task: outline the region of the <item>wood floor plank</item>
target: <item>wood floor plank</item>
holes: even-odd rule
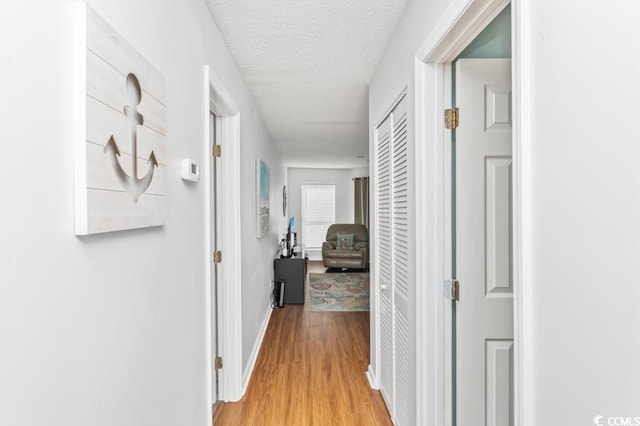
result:
[[[289,305],[273,311],[248,389],[241,401],[233,403],[220,403],[212,421],[215,426],[238,426],[242,425],[271,426],[316,426],[339,425],[386,426],[392,423],[380,393],[370,388],[365,374],[369,363],[369,312],[309,312],[308,290],[306,293],[306,303],[302,305]],[[325,272],[320,262],[309,262],[309,272]]]

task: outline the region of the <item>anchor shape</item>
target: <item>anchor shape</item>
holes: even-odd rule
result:
[[[125,105],[124,109],[124,113],[131,123],[132,157],[131,169],[132,175],[130,176],[124,171],[118,160],[120,153],[116,142],[112,134],[104,148],[103,152],[110,154],[111,163],[115,173],[121,185],[132,197],[136,204],[139,197],[147,190],[151,183],[153,178],[154,170],[158,165],[154,152],[152,151],[147,161],[150,165],[149,169],[144,177],[138,179],[137,154],[137,126],[144,124],[143,115],[136,111],[141,99],[141,89],[137,78],[133,73],[129,73],[126,79],[126,86],[130,105]]]

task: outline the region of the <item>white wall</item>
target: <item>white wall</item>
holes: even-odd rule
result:
[[[531,247],[532,361],[532,424],[590,424],[594,416],[640,416],[640,229],[640,144],[635,126],[640,108],[640,85],[637,79],[640,69],[640,40],[637,29],[640,7],[638,1],[622,0],[613,5],[594,1],[577,1],[527,0],[530,5],[531,77],[531,136],[529,166],[531,170],[532,190],[530,201],[531,225]],[[562,105],[562,114],[552,111]]]
[[[523,100],[531,107],[528,126],[530,139],[524,167],[531,181],[524,202],[527,231],[524,237],[526,275],[524,327],[527,346],[523,348],[526,366],[525,424],[593,424],[594,415],[606,416],[602,424],[611,416],[640,416],[640,369],[637,364],[640,354],[640,285],[640,166],[640,145],[632,125],[640,108],[640,87],[635,77],[640,69],[640,44],[635,23],[640,15],[640,4],[632,0],[624,0],[613,5],[597,1],[520,0],[514,12],[530,7],[522,22],[531,26],[526,32],[514,27],[514,35],[532,48],[521,58],[529,67],[531,96]],[[372,128],[404,86],[408,85],[411,105],[414,91],[414,56],[448,6],[461,3],[447,0],[414,0],[409,6],[370,85],[370,119]],[[419,371],[421,381],[436,380],[437,371]],[[433,187],[418,188],[418,196],[429,197],[438,193]],[[426,395],[425,409],[433,409],[437,396]],[[427,319],[434,320],[433,313],[426,313]],[[372,347],[377,343],[372,329]],[[422,259],[428,264],[438,259]],[[371,362],[375,369],[375,353]]]
[[[368,177],[369,175],[369,168],[355,168],[351,169],[347,169],[349,177],[351,178],[360,177]]]
[[[284,170],[252,100],[202,0],[171,1],[167,0],[94,0],[89,3],[165,76],[167,99],[167,149],[169,166],[175,173],[169,176],[169,224],[163,227],[82,237],[74,237],[73,162],[73,0],[6,3],[0,16],[0,37],[3,41],[0,75],[0,119],[3,139],[0,172],[3,199],[0,211],[0,424],[17,426],[41,424],[62,425],[207,425],[205,307],[205,274],[209,257],[204,251],[206,211],[204,184],[186,185],[178,178],[178,160],[189,156],[204,166],[207,153],[203,139],[203,65],[209,63],[241,110],[242,239],[244,271],[243,287],[243,358],[246,363],[268,309],[268,279],[272,272],[270,248],[276,244],[276,232],[260,240],[255,239],[254,210],[254,158],[259,155],[271,165],[272,200],[284,181]]]
[[[346,169],[311,168],[287,168],[288,207],[288,213],[289,217],[294,216],[296,220],[296,227],[298,242],[302,241],[301,189],[302,184],[334,184],[336,191],[335,195],[336,217],[335,223],[354,223],[354,188],[353,177],[368,176],[368,169],[364,168]],[[321,258],[319,253],[309,253],[310,260],[320,260]]]

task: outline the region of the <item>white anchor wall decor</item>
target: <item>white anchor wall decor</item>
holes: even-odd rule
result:
[[[167,167],[166,162],[165,88],[163,76],[90,7],[83,3],[78,5],[76,48],[78,79],[76,89],[79,108],[78,132],[75,163],[76,209],[76,235],[82,235],[166,224],[168,199],[166,188]]]
[[[132,145],[131,166],[132,176],[128,175],[116,159],[121,155],[116,142],[112,134],[104,148],[104,152],[108,154],[115,173],[120,183],[128,192],[136,203],[141,194],[145,192],[150,185],[153,178],[154,170],[158,165],[154,152],[152,150],[148,160],[150,165],[146,175],[142,178],[138,178],[137,167],[137,127],[143,125],[143,117],[137,110],[141,97],[141,89],[137,77],[131,73],[126,77],[126,86],[130,103],[124,107],[124,114],[129,119],[131,128],[131,139]]]

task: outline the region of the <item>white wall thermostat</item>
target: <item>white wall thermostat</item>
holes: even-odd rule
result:
[[[200,179],[200,168],[197,163],[193,160],[189,159],[184,159],[181,161],[180,174],[182,179],[187,181],[198,182]]]

